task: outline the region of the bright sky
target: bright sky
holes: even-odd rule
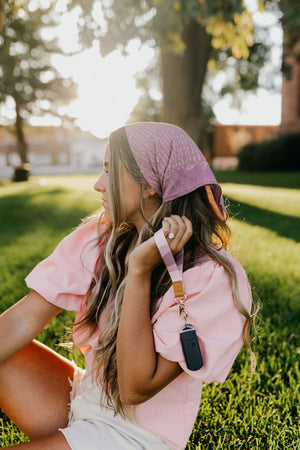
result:
[[[135,86],[135,80],[134,75],[138,72],[143,71],[154,54],[154,50],[146,46],[140,48],[138,41],[132,41],[129,50],[129,55],[124,57],[117,50],[103,59],[97,49],[91,49],[72,57],[67,58],[59,56],[54,58],[54,63],[64,76],[71,76],[78,85],[78,98],[65,109],[67,113],[77,118],[77,124],[84,130],[89,131],[99,137],[105,137],[113,130],[123,125],[128,119],[141,94]],[[281,97],[279,93],[269,92],[260,88],[256,94],[249,94],[244,98],[242,110],[234,109],[230,104],[230,98],[226,97],[220,100],[214,107],[214,111],[219,122],[229,124],[279,124],[281,119]],[[59,30],[60,44],[65,51],[72,51],[76,48],[77,38],[76,30],[77,12],[76,7],[71,13],[66,15]],[[280,46],[282,35],[279,27],[274,27],[272,38],[275,44],[272,59],[277,63],[280,59]],[[274,24],[274,17],[267,13],[261,14],[256,12],[255,21],[268,25]],[[32,124],[40,124],[42,120],[37,118],[32,120]],[[65,0],[59,0],[57,5],[63,5]],[[281,80],[280,75],[276,82],[279,87]],[[101,13],[98,9],[99,19],[101,21]],[[220,78],[216,77],[216,83],[220,82]],[[255,0],[248,0],[251,4]],[[58,124],[54,119],[53,124]]]
[[[140,93],[135,86],[135,81],[134,74],[145,69],[149,61],[153,56],[153,50],[149,48],[145,47],[139,50],[133,45],[129,56],[125,57],[116,51],[112,53],[105,58],[101,57],[98,50],[91,49],[71,58],[67,62],[60,58],[56,58],[56,65],[64,75],[72,76],[74,80],[78,85],[78,98],[66,109],[69,114],[78,118],[78,125],[85,131],[90,131],[98,137],[107,137],[110,132],[126,123],[132,110],[138,101]]]

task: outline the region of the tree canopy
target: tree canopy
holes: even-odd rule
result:
[[[293,57],[292,58],[300,63],[300,4],[299,0],[277,0],[278,7],[282,13],[281,20],[283,30],[284,34],[283,43],[283,66],[282,64],[283,73],[289,77],[291,74],[291,68],[288,62],[289,57]],[[272,2],[268,1],[267,5],[272,8]]]
[[[160,75],[163,97],[161,119],[182,126],[199,144],[206,118],[206,113],[212,105],[207,109],[203,101],[203,90],[208,70],[213,71],[225,68],[229,64],[235,72],[235,77],[228,80],[223,92],[228,92],[233,89],[253,89],[258,85],[259,70],[264,64],[268,51],[268,46],[261,42],[255,28],[252,16],[242,0],[147,0],[105,0],[100,3],[91,0],[87,2],[72,1],[70,8],[80,5],[83,19],[79,23],[81,35],[81,42],[88,46],[92,45],[95,41],[100,43],[100,51],[103,57],[117,48],[126,54],[128,48],[127,44],[132,39],[139,38],[141,43],[145,43],[159,50],[157,64],[160,68],[155,72]],[[147,73],[139,79],[140,86],[144,87],[144,94],[133,115],[136,120],[144,107],[148,109],[151,118],[157,118],[156,108],[159,102],[148,96],[149,83],[146,79]],[[258,8],[262,10],[265,6],[266,0],[258,0]]]
[[[182,38],[184,25],[190,21],[195,21],[206,27],[206,32],[212,36],[212,47],[224,49],[231,48],[233,56],[247,58],[249,54],[249,47],[253,42],[252,35],[254,27],[251,15],[245,6],[243,0],[216,0],[212,2],[207,0],[127,0],[120,2],[115,0],[101,2],[101,7],[105,23],[95,21],[93,6],[95,2],[91,1],[85,2],[72,2],[71,7],[80,4],[85,19],[81,26],[82,38],[86,45],[90,45],[95,37],[99,37],[101,44],[101,54],[106,55],[117,47],[126,52],[126,44],[132,39],[139,37],[142,43],[146,43],[177,54],[183,54],[186,46]]]

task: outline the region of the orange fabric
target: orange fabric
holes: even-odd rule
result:
[[[222,213],[219,208],[212,192],[212,190],[210,186],[206,185],[205,188],[208,199],[212,208],[215,213],[222,221],[226,221],[228,217],[227,213],[225,213],[224,209]]]

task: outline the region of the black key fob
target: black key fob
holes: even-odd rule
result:
[[[187,325],[181,329],[180,334],[180,338],[185,359],[188,369],[194,371],[199,370],[203,366],[203,362],[198,340],[194,327],[191,325]]]

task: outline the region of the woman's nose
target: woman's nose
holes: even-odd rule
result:
[[[103,173],[98,179],[94,185],[94,189],[99,192],[104,192],[106,189],[106,184],[104,179],[105,177],[105,173]]]

